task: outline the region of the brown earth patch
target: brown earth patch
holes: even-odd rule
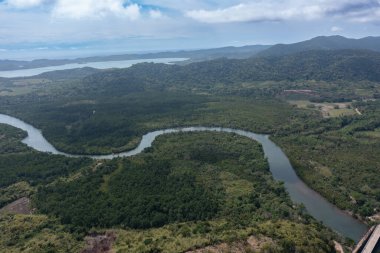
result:
[[[341,244],[334,240],[333,243],[334,241],[334,247],[336,252],[339,253],[344,253],[344,250],[342,245]]]
[[[0,213],[4,213],[23,214],[31,214],[33,213],[33,209],[31,207],[30,199],[26,197],[23,197],[7,205],[1,209],[0,208]]]
[[[80,252],[82,253],[111,253],[112,251],[112,243],[116,240],[116,236],[114,232],[109,231],[104,234],[99,234],[95,233],[91,234],[90,235],[85,237],[86,246],[87,247]]]
[[[257,238],[253,236],[250,236],[246,241],[242,241],[230,243],[222,243],[217,245],[209,246],[191,251],[187,251],[186,253],[238,253],[253,252],[261,250],[264,246],[273,244],[273,240],[271,238],[265,237]]]
[[[368,217],[369,220],[373,222],[380,222],[380,213],[378,213],[372,216]]]

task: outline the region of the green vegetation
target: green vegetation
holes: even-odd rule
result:
[[[122,252],[176,252],[221,241],[231,242],[245,239],[251,235],[271,236],[274,241],[273,249],[283,250],[283,241],[287,241],[299,252],[331,252],[331,233],[305,215],[301,209],[293,206],[281,183],[275,182],[270,173],[260,145],[249,139],[230,134],[210,133],[187,133],[185,134],[173,134],[159,137],[151,148],[144,153],[132,158],[114,160],[97,167],[95,171],[89,170],[76,180],[68,182],[60,182],[40,188],[36,195],[35,204],[40,212],[56,216],[73,231],[80,234],[89,230],[116,227],[120,236],[114,247]],[[269,220],[275,221],[276,226],[283,227],[278,231],[265,223]],[[307,233],[311,236],[306,240],[298,236],[291,235]],[[130,230],[130,228],[149,229],[147,230]],[[161,228],[155,228],[166,224],[170,224]]]
[[[256,225],[245,227],[238,227],[229,225],[226,221],[220,220],[207,222],[183,223],[168,225],[163,227],[144,230],[115,230],[118,238],[113,247],[115,251],[119,253],[140,252],[185,252],[191,249],[201,248],[210,245],[217,245],[225,241],[229,245],[236,243],[247,252],[330,252],[334,252],[329,240],[329,236],[326,235],[321,238],[321,233],[326,233],[322,226],[315,224],[306,224],[284,220],[260,223]],[[250,236],[254,241],[263,243],[263,246],[254,248],[243,244]]]
[[[380,81],[380,74],[379,70],[380,58],[380,52],[353,50],[317,50],[297,53],[288,56],[251,58],[242,60],[233,60],[224,58],[215,60],[190,64],[183,66],[147,63],[135,65],[131,68],[99,73],[90,76],[84,79],[90,84],[108,83],[111,89],[115,87],[114,85],[122,83],[135,84],[139,84],[140,88],[161,86],[165,88],[170,87],[191,89],[195,87],[212,89],[222,84],[230,86],[231,85],[257,81],[290,81],[303,80],[334,81],[344,80],[349,81],[362,81],[364,80],[376,82]]]
[[[376,213],[378,185],[377,177],[373,177],[378,169],[376,154],[364,141],[377,144],[377,129],[344,131],[347,124],[364,124],[377,119],[373,112],[370,119],[364,105],[352,104],[352,100],[375,99],[380,93],[380,86],[370,78],[363,78],[355,83],[351,77],[334,77],[332,82],[330,77],[321,75],[317,82],[312,76],[294,73],[294,81],[284,77],[278,78],[268,73],[257,74],[256,68],[269,64],[269,60],[258,59],[238,60],[227,59],[181,66],[172,66],[157,64],[139,64],[131,68],[122,70],[103,71],[86,77],[82,80],[73,79],[53,82],[52,86],[16,98],[6,97],[0,99],[1,111],[21,118],[43,130],[44,134],[58,149],[71,153],[111,153],[134,148],[144,133],[157,129],[172,127],[195,125],[230,127],[271,134],[287,151],[296,167],[320,167],[325,175],[332,175],[329,181],[308,170],[297,169],[302,178],[325,196],[338,205],[349,209],[360,215]],[[374,60],[378,56],[369,57],[368,52],[350,51],[339,51],[319,53],[316,51],[278,58],[273,64],[304,71],[310,71],[326,62],[334,63],[339,62],[354,64],[356,69],[351,72],[358,73],[357,57]],[[357,180],[372,177],[371,182],[364,190],[354,189],[348,178],[354,172]],[[295,108],[283,100],[307,100],[305,109]],[[349,162],[354,159],[356,151],[364,151],[359,153],[364,162],[352,161],[349,165],[355,164],[355,169],[351,166],[345,166],[346,155],[350,154]],[[334,177],[340,177],[341,170],[347,170],[347,175],[338,191]],[[301,56],[310,63],[298,69],[293,65]],[[311,90],[313,94],[286,93],[284,90]],[[334,155],[326,162],[323,149]],[[317,140],[322,147],[319,151],[312,147]],[[357,106],[364,116],[353,114]],[[351,108],[335,109],[336,104]],[[12,176],[8,183],[14,183],[17,177]],[[355,149],[352,144],[356,139],[359,143]],[[345,145],[344,149],[337,150],[338,145]],[[363,201],[356,201],[358,193]],[[340,67],[347,72],[349,66]],[[339,169],[335,168],[336,163],[340,163]],[[340,201],[334,200],[337,193]],[[309,108],[307,104],[313,104],[313,108]],[[324,116],[336,119],[323,119]],[[294,151],[299,155],[291,155]],[[370,141],[371,136],[376,138]]]
[[[81,158],[76,158],[76,159],[53,155],[46,154],[33,151],[19,141],[26,136],[26,133],[12,127],[0,125],[0,136],[1,140],[0,145],[0,187],[7,187],[20,181],[24,181],[33,186],[40,184],[46,184],[60,177],[68,175],[84,167],[91,165],[92,163],[91,159]],[[19,185],[15,187],[23,186],[21,188],[25,189],[24,185]],[[0,191],[9,191],[3,189]]]
[[[74,252],[79,252],[82,247],[83,249],[83,243],[79,242],[71,235],[64,230],[64,227],[55,220],[43,215],[0,215],[0,229],[1,233],[0,242],[0,251],[9,253],[28,252],[38,252],[42,253],[57,252],[61,253]]]
[[[24,119],[43,130],[44,134],[58,149],[74,154],[88,153],[93,154],[118,152],[133,148],[139,141],[141,136],[149,131],[171,127],[195,125],[235,127],[265,133],[273,133],[279,128],[281,123],[288,122],[299,112],[286,103],[281,101],[235,97],[230,98],[201,95],[190,95],[185,93],[167,92],[136,92],[118,96],[112,93],[112,97],[103,93],[90,100],[84,100],[70,93],[69,98],[58,98],[53,101],[34,103],[19,103],[3,106],[4,110],[12,110],[12,114]],[[93,92],[84,88],[86,93]],[[32,101],[39,98],[31,97]]]
[[[25,145],[19,141],[27,135],[24,132],[9,126],[0,125],[0,134],[1,138],[0,147],[0,209],[4,206],[20,198],[33,196],[37,190],[36,184],[48,183],[55,179],[78,169],[90,161],[57,157],[32,151]],[[5,214],[0,212],[0,252],[60,252],[64,253],[69,252],[78,252],[83,247],[83,243],[69,233],[58,221],[43,215],[33,215]]]
[[[273,139],[282,146],[291,160],[299,175],[310,185],[332,202],[341,208],[352,211],[364,218],[373,214],[380,210],[380,181],[379,175],[380,162],[378,158],[380,154],[380,142],[376,135],[380,125],[380,109],[379,102],[367,102],[355,104],[364,112],[364,116],[346,117],[307,122],[299,128],[306,129],[306,126],[319,126],[286,136],[278,136]]]
[[[152,148],[146,153],[130,159],[108,162],[98,167],[95,172],[89,171],[82,177],[75,181],[59,183],[40,189],[37,195],[37,206],[41,211],[55,214],[61,217],[64,223],[68,223],[80,228],[90,228],[94,226],[109,227],[124,223],[124,227],[141,228],[155,227],[179,221],[198,220],[207,220],[214,217],[220,212],[231,204],[225,194],[229,194],[234,199],[252,193],[253,185],[248,181],[241,182],[240,178],[254,177],[244,174],[244,170],[248,170],[248,165],[252,166],[256,176],[255,181],[263,173],[270,181],[270,175],[261,150],[257,144],[253,145],[249,139],[242,139],[234,136],[206,133],[186,134],[160,137]],[[270,189],[262,185],[258,194],[271,196]],[[107,187],[102,186],[104,176],[111,173]],[[280,196],[287,197],[282,187],[277,185]],[[252,205],[261,205],[258,198]],[[113,173],[118,165],[123,168]],[[225,210],[224,213],[231,213],[231,210]],[[234,189],[235,185],[243,189]],[[269,205],[265,210],[270,211]],[[290,212],[286,208],[283,212]]]
[[[22,181],[17,183],[16,183],[7,187],[0,188],[0,208],[4,206],[13,201],[14,201],[23,197],[30,197],[34,192],[35,194],[35,189],[28,184],[27,182]]]
[[[162,136],[157,139],[152,147],[142,154],[132,158],[103,162],[92,168],[82,169],[80,174],[68,180],[60,179],[48,184],[40,182],[37,193],[26,183],[18,183],[3,189],[1,194],[19,197],[32,195],[33,202],[38,211],[50,215],[0,215],[0,227],[4,234],[0,242],[1,247],[10,252],[19,252],[25,250],[32,252],[76,252],[84,248],[83,237],[89,231],[100,231],[114,227],[117,239],[113,247],[116,252],[179,252],[222,242],[232,243],[246,240],[250,236],[258,239],[271,237],[270,241],[263,249],[270,249],[274,252],[281,252],[290,245],[298,252],[330,252],[332,248],[331,240],[335,237],[331,232],[305,215],[302,209],[293,206],[282,185],[273,181],[260,146],[251,140],[231,134],[209,133],[187,133]],[[145,228],[136,230],[130,227]],[[65,158],[73,161],[77,159]]]
[[[337,35],[333,36],[320,36],[304,41],[296,43],[290,44],[278,44],[273,46],[266,50],[259,53],[259,55],[266,56],[277,56],[294,54],[294,53],[312,50],[328,50],[332,51],[342,49],[363,49],[376,51],[380,51],[379,42],[378,44],[379,39],[376,37],[367,37],[359,39],[351,39],[347,38]]]
[[[7,125],[1,124],[0,125],[0,154],[16,153],[25,151],[29,148],[26,146],[19,141],[27,136],[27,134],[21,130],[15,128]]]
[[[39,79],[0,79],[0,89],[14,89],[25,86],[25,93],[0,97],[0,111],[20,118],[40,128],[48,139],[60,150],[80,154],[94,154],[117,152],[135,147],[144,133],[157,129],[185,126],[223,126],[270,134],[288,155],[295,168],[304,181],[336,205],[364,218],[380,212],[379,171],[380,101],[379,54],[373,52],[344,50],[340,51],[313,51],[287,56],[241,60],[222,59],[182,66],[157,64],[140,64],[128,69],[104,71],[83,70],[67,77],[61,72],[51,73]],[[28,244],[29,238],[46,238],[46,228],[52,236],[60,235],[72,249],[59,246],[51,250],[75,251],[82,243],[71,241],[73,237],[80,241],[87,234],[111,229],[119,236],[113,247],[121,252],[176,252],[223,242],[232,243],[244,241],[250,236],[257,238],[270,238],[267,252],[281,252],[286,248],[290,252],[332,252],[332,233],[305,214],[301,207],[293,206],[282,184],[274,181],[269,171],[260,146],[250,140],[228,134],[202,133],[175,134],[158,138],[152,147],[136,157],[95,163],[89,159],[77,159],[34,152],[19,142],[25,133],[0,124],[0,207],[21,197],[30,197],[38,212],[49,216],[30,216],[31,223],[25,227],[37,227],[31,237],[27,228],[20,232],[19,240],[6,246],[15,251],[25,247],[39,250]],[[22,220],[26,216],[6,216],[1,223],[12,228],[15,217]],[[52,227],[40,226],[40,219],[45,219]],[[7,230],[6,241],[10,240],[11,233]],[[34,87],[28,87],[27,82],[32,82]],[[45,245],[38,241],[32,245]],[[355,112],[357,107],[362,115]]]
[[[26,181],[32,185],[36,185],[40,183],[48,183],[61,176],[66,176],[79,169],[90,165],[92,160],[82,158],[74,159],[70,159],[63,156],[53,156],[46,154],[31,152],[30,153],[20,154],[0,155],[0,187],[7,186],[18,181]]]
[[[315,110],[317,110],[321,113],[323,117],[327,118],[331,117],[335,117],[352,116],[358,114],[352,106],[351,103],[314,103],[309,101],[301,100],[296,100],[294,101],[289,101],[289,103],[295,105],[299,108]]]

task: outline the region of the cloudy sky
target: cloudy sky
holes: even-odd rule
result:
[[[380,35],[380,0],[228,0],[0,0],[0,58],[31,57],[73,57],[80,54],[102,54],[132,52],[219,47],[229,45],[238,46],[250,44],[261,44],[288,43],[308,39],[316,36],[338,34],[354,38]]]

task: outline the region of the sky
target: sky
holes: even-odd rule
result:
[[[380,0],[220,0],[0,0],[0,59],[69,58],[84,56],[120,53],[148,52],[187,49],[192,49],[261,44],[292,43],[323,35],[340,35],[352,38],[380,35]]]

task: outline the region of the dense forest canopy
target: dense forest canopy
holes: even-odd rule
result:
[[[193,234],[200,233],[206,235],[212,233],[219,237],[221,231],[227,232],[233,229],[254,227],[268,220],[288,220],[298,223],[310,224],[310,219],[302,214],[302,210],[292,205],[283,185],[274,181],[270,173],[260,145],[249,139],[230,134],[210,133],[186,133],[158,137],[150,149],[134,158],[114,160],[98,167],[95,172],[88,171],[75,181],[63,182],[40,189],[36,195],[36,206],[41,212],[57,216],[74,231],[80,233],[94,227],[150,228],[186,221],[203,221],[212,220],[217,223],[195,230],[182,230],[183,236],[191,238]],[[298,250],[329,250],[331,245],[326,244],[326,239],[297,242],[295,238],[288,242]],[[227,221],[221,228],[215,224]],[[282,246],[271,246],[280,250]]]
[[[111,89],[117,84],[125,86],[131,89],[135,88],[153,88],[158,89],[162,88],[184,86],[188,88],[200,86],[212,86],[220,84],[231,85],[238,83],[273,80],[277,81],[284,80],[314,80],[335,81],[339,80],[356,81],[364,80],[375,81],[380,81],[380,53],[371,51],[349,50],[317,50],[313,51],[307,51],[285,56],[252,58],[243,60],[221,59],[189,64],[184,66],[146,63],[136,65],[131,68],[120,70],[116,70],[98,73],[85,78],[84,81],[92,85],[106,85]]]
[[[0,79],[0,112],[16,116],[41,129],[45,137],[60,150],[78,154],[103,154],[123,151],[135,148],[144,133],[158,129],[185,126],[217,126],[237,128],[268,134],[286,152],[298,174],[306,183],[336,205],[368,223],[373,223],[380,209],[379,170],[380,102],[380,53],[362,50],[313,50],[282,56],[259,57],[240,60],[226,58],[182,65],[139,64],[127,69],[100,71],[89,69],[48,73],[30,78]],[[332,252],[332,239],[344,241],[310,218],[299,206],[293,206],[282,184],[273,181],[260,146],[249,140],[231,135],[203,133],[163,136],[141,155],[132,158],[97,162],[87,159],[54,156],[35,152],[19,142],[26,134],[10,127],[1,125],[0,130],[0,203],[2,207],[21,197],[30,197],[38,215],[31,217],[33,234],[40,236],[47,223],[53,224],[49,229],[62,236],[75,248],[85,234],[112,228],[125,242],[115,242],[121,251],[137,252],[184,251],[190,248],[228,241],[238,241],[253,235],[273,238],[272,250],[280,251],[288,247],[295,252]],[[25,221],[21,217],[0,218],[0,224],[11,227]],[[21,247],[7,229],[7,240],[13,242],[14,247]],[[170,245],[167,240],[176,240],[175,246]]]

